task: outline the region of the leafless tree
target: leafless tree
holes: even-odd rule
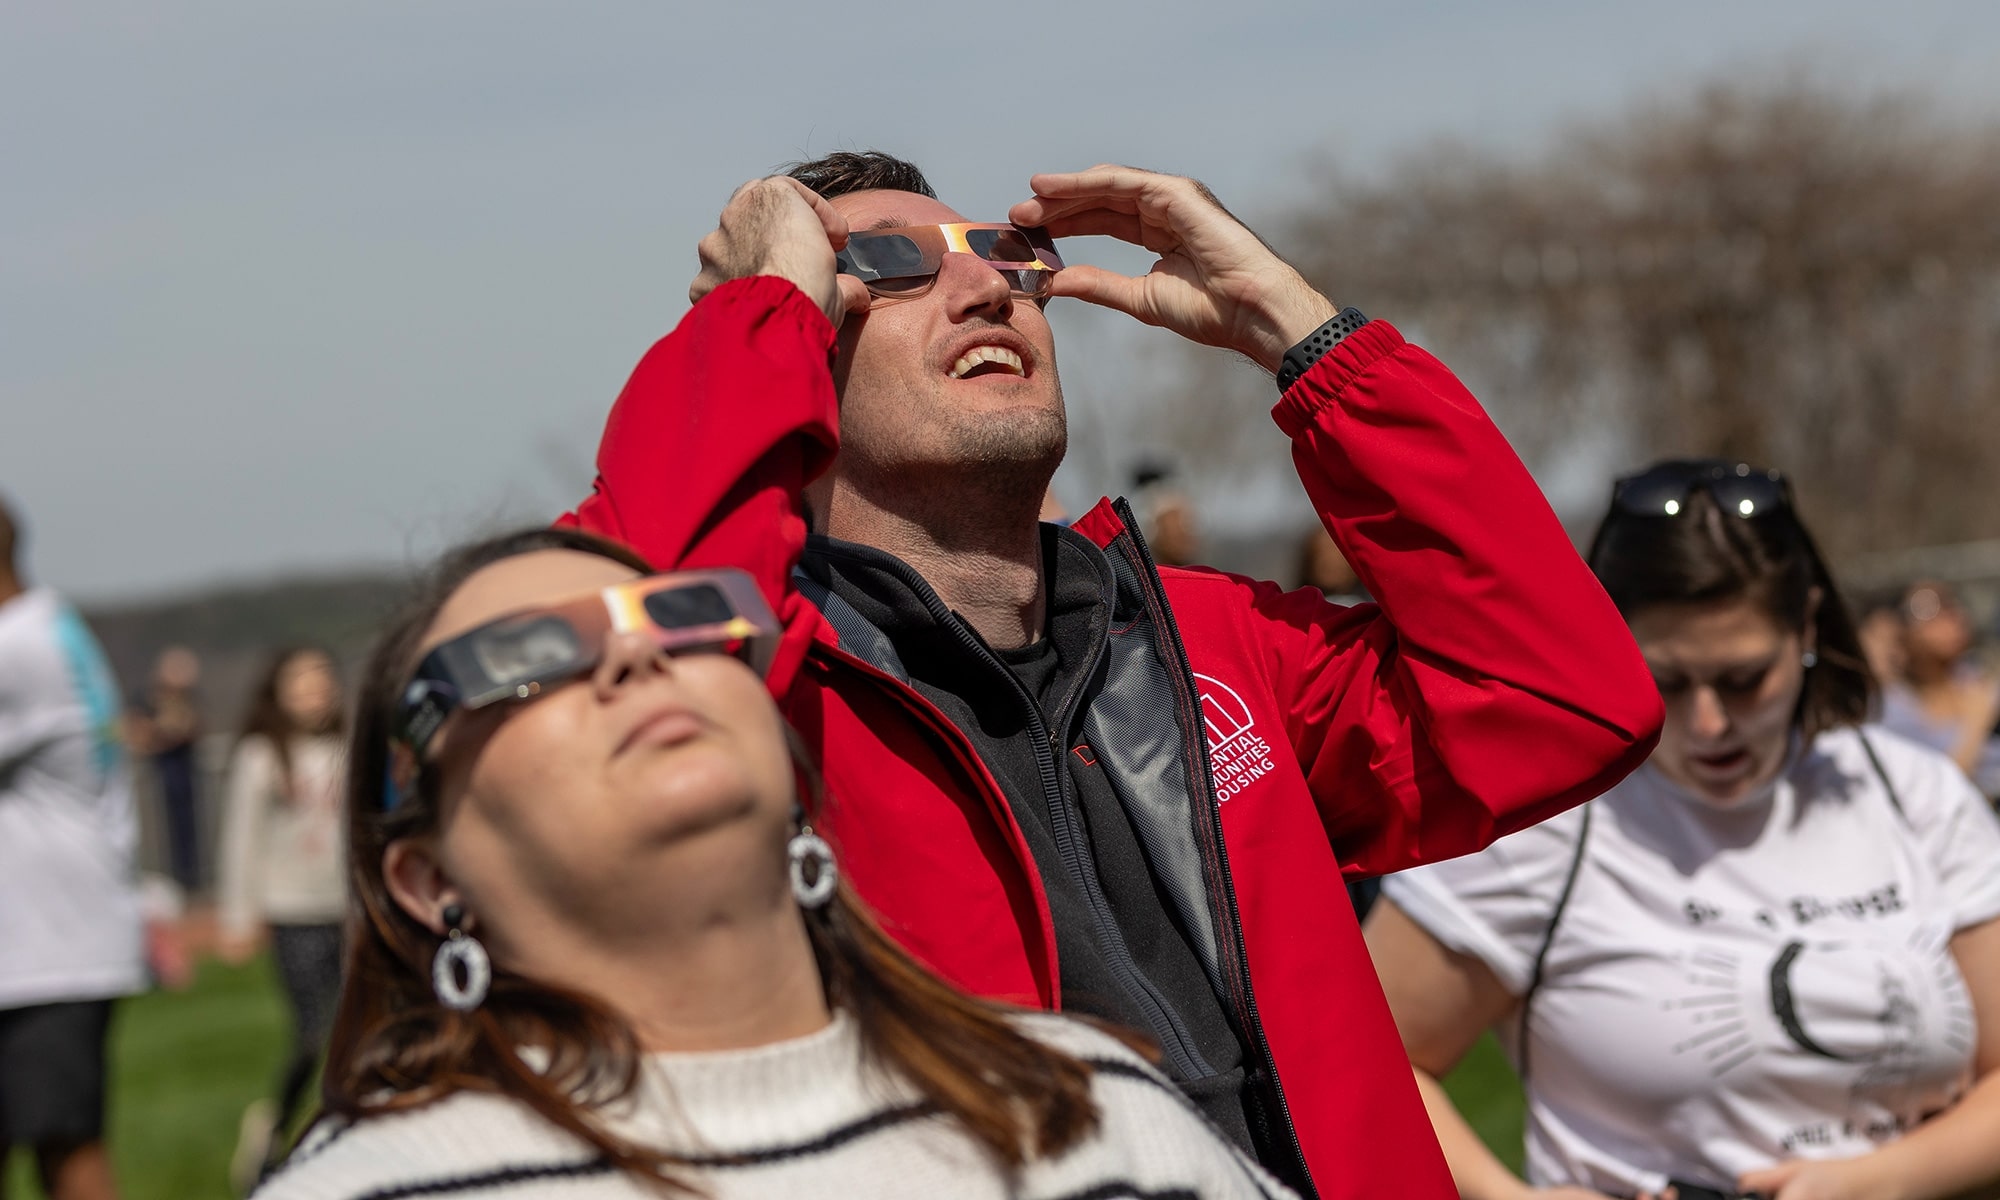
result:
[[[1567,134],[1533,159],[1507,160],[1462,148],[1438,147],[1370,179],[1329,172],[1312,206],[1275,225],[1276,240],[1327,294],[1391,319],[1462,372],[1543,478],[1583,465],[1600,474],[1666,454],[1712,454],[1779,466],[1794,478],[1804,507],[1835,555],[2000,535],[2000,129],[1947,118],[1912,96],[1852,96],[1823,79],[1798,72],[1760,83],[1716,83]],[[1192,399],[1217,387],[1210,362],[1187,375],[1181,427],[1190,446],[1215,447],[1209,404]]]
[[[1786,468],[1832,547],[1845,551],[1974,538],[2000,528],[2000,134],[1947,121],[1911,97],[1849,97],[1820,80],[1794,75],[1769,84],[1719,84],[1578,133],[1529,165],[1440,151],[1374,183],[1337,188],[1332,206],[1298,216],[1292,231],[1308,273],[1335,294],[1358,294],[1404,319],[1466,373],[1478,376],[1528,453],[1545,461],[1593,431],[1623,463],[1667,453],[1718,454]]]

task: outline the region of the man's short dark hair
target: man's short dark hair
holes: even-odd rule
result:
[[[908,192],[935,199],[936,193],[920,169],[911,163],[879,151],[840,151],[812,160],[793,163],[783,168],[784,173],[828,199],[860,191],[885,190]]]

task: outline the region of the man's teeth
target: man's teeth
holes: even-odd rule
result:
[[[954,378],[961,378],[983,364],[990,363],[998,364],[1016,376],[1024,376],[1024,365],[1020,356],[1012,350],[998,346],[979,346],[969,351],[953,364],[949,375]]]

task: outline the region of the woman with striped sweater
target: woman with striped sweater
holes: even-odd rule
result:
[[[365,678],[350,760],[349,881],[358,915],[326,1075],[327,1115],[258,1194],[268,1200],[383,1200],[413,1196],[600,1197],[695,1193],[721,1197],[1266,1197],[1290,1195],[1234,1150],[1122,1040],[1062,1018],[1003,1010],[953,991],[896,948],[838,882],[834,857],[799,807],[810,777],[759,677],[776,648],[777,626],[748,577],[729,571],[655,575],[629,551],[578,533],[540,529],[471,546],[445,560],[423,597],[382,639]]]

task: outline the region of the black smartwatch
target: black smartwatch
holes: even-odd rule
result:
[[[1369,319],[1356,308],[1346,307],[1285,353],[1276,378],[1278,388],[1283,394],[1308,370],[1337,344],[1367,324]]]

